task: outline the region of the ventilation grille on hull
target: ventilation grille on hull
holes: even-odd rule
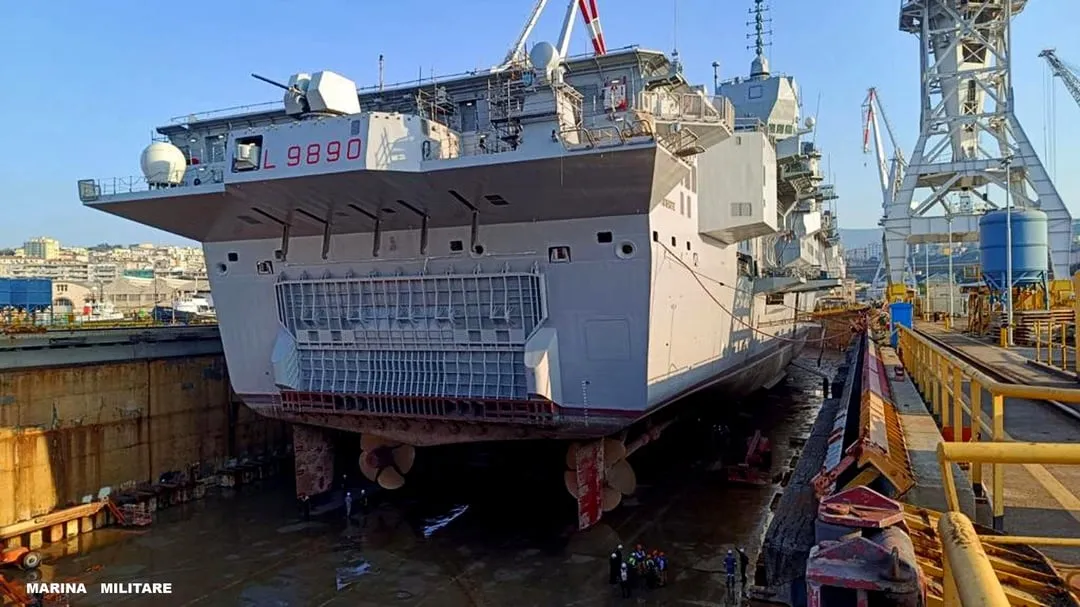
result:
[[[527,396],[524,361],[525,341],[545,316],[543,281],[538,273],[506,273],[484,274],[281,280],[276,287],[279,319],[295,341],[299,371],[296,388],[306,391],[405,396],[523,399]]]

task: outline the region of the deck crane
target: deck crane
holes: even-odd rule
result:
[[[555,46],[560,56],[564,59],[568,56],[569,44],[575,18],[579,10],[589,33],[594,52],[598,56],[606,54],[606,45],[600,23],[596,0],[568,0],[567,6],[558,42]],[[525,47],[528,37],[536,25],[549,0],[537,0],[525,25],[501,64],[491,71],[502,71],[525,59]]]
[[[886,210],[895,197],[901,185],[906,168],[907,162],[890,123],[881,106],[876,88],[870,87],[863,105],[864,122],[863,139],[863,153],[870,153],[871,141],[873,143],[882,194],[882,209]],[[883,289],[882,280],[889,275],[889,265],[888,258],[884,253],[872,283],[872,290]],[[892,147],[893,154],[890,159],[886,156],[879,119],[879,115]],[[909,270],[908,275],[914,276]]]
[[[1072,68],[1060,59],[1056,54],[1055,49],[1045,49],[1038,56],[1044,58],[1049,65],[1054,75],[1060,78],[1066,88],[1079,107],[1080,105],[1080,77],[1077,73],[1077,70]]]

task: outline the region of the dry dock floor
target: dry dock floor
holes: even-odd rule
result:
[[[708,461],[697,467],[681,453],[665,453],[662,442],[639,456],[639,493],[594,530],[579,535],[541,523],[543,508],[529,507],[528,496],[490,495],[441,528],[431,518],[467,504],[434,498],[420,502],[391,498],[380,504],[363,520],[346,525],[341,509],[319,513],[309,522],[299,522],[290,484],[244,488],[230,496],[220,496],[158,513],[157,521],[146,530],[102,529],[51,548],[42,581],[83,581],[90,594],[70,597],[71,605],[130,605],[355,606],[573,606],[621,604],[726,606],[725,596],[722,556],[732,546],[748,546],[752,564],[769,520],[769,504],[780,487],[741,487],[725,485]],[[789,442],[807,436],[822,401],[821,378],[792,367],[790,378],[772,391],[745,398],[738,409],[727,409],[731,428],[761,426],[775,445],[773,473],[784,471],[793,452]],[[608,583],[607,557],[618,542],[629,548],[638,542],[668,552],[672,573],[667,588],[635,591],[633,599],[624,601]],[[171,595],[98,595],[99,582],[171,582]],[[839,360],[826,358],[820,369],[832,375]],[[801,363],[813,367],[817,355]],[[716,405],[732,406],[713,396]]]
[[[1008,534],[1059,537],[1080,537],[1080,499],[1076,495],[1080,490],[1080,467],[1028,464],[1024,465],[1008,465],[1004,467],[1005,529]],[[1047,404],[1023,399],[1008,398],[1005,402],[1005,431],[1009,440],[1038,442],[1080,442],[1080,424]],[[982,361],[1015,376],[1024,377],[1027,384],[1059,387],[1080,388],[1080,384],[1061,375],[1028,364],[1022,355],[956,332],[949,332],[935,323],[917,323],[916,328],[943,341]],[[1080,549],[1045,548],[1044,553],[1069,565],[1080,565]],[[982,397],[982,438],[987,441],[992,435],[992,402],[987,392]],[[991,475],[990,466],[986,464],[983,468],[983,482],[989,492]],[[970,395],[970,386],[965,382],[965,393]],[[970,424],[970,419],[965,413],[965,424]]]

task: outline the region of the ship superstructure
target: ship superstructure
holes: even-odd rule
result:
[[[772,73],[765,52],[765,0],[754,0],[755,52],[748,77],[736,77],[715,85],[715,94],[731,101],[735,108],[734,130],[738,133],[764,132],[775,148],[778,166],[777,209],[779,230],[758,240],[740,242],[740,252],[755,255],[766,279],[757,281],[758,290],[765,293],[790,290],[792,285],[808,284],[815,290],[846,276],[834,201],[838,198],[833,185],[826,183],[821,167],[821,153],[815,143],[815,120],[813,116],[800,121],[801,102],[799,85],[793,76]]]
[[[287,82],[282,106],[268,110],[196,115],[157,130],[162,137],[143,152],[144,183],[115,189],[109,181],[85,180],[78,185],[84,204],[204,243],[214,302],[234,390],[256,411],[293,422],[299,492],[315,494],[330,488],[328,428],[361,434],[363,473],[388,488],[401,486],[419,446],[478,441],[571,438],[566,485],[577,498],[584,527],[635,487],[626,456],[663,429],[656,415],[685,394],[713,386],[738,396],[777,381],[809,332],[796,313],[812,308],[812,291],[839,283],[820,280],[826,256],[810,248],[799,271],[767,277],[784,258],[777,234],[802,242],[817,237],[822,227],[798,233],[791,217],[815,213],[822,193],[799,195],[791,210],[777,207],[798,187],[776,155],[784,141],[762,128],[741,128],[731,101],[690,83],[666,54],[634,47],[608,51],[594,2],[570,2],[558,44],[539,43],[525,56],[524,43],[543,1],[502,65],[487,71],[428,82],[362,89],[335,73],[296,74]],[[580,9],[596,51],[588,57],[566,57],[569,34]]]

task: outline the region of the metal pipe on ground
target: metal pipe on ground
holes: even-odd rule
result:
[[[959,605],[966,607],[1008,607],[1010,603],[982,546],[971,522],[964,514],[957,512],[950,512],[941,514],[938,526],[939,535],[941,539],[944,558],[944,605]]]

